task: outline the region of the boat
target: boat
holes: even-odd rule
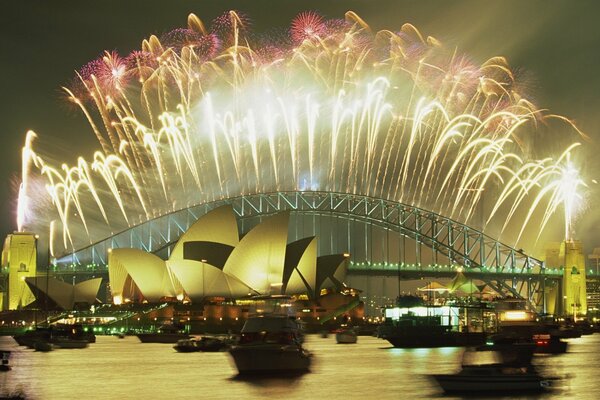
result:
[[[36,351],[45,352],[52,351],[53,349],[53,344],[47,341],[43,340],[38,340],[40,341],[35,342],[33,346],[33,347]]]
[[[493,349],[484,346],[474,349],[468,349],[463,353],[462,368],[457,374],[437,374],[431,375],[446,393],[460,392],[465,393],[473,392],[482,394],[487,393],[511,392],[520,393],[524,391],[541,391],[551,387],[551,382],[555,378],[546,378],[540,375],[531,363],[531,354],[523,353],[520,346],[509,346]]]
[[[185,339],[189,339],[192,337],[190,335],[181,331],[178,327],[171,325],[162,325],[156,332],[148,333],[140,333],[136,335],[142,343],[176,343],[180,340]]]
[[[12,368],[9,364],[9,359],[11,355],[11,352],[9,351],[4,350],[0,350],[0,372],[8,371]]]
[[[358,335],[356,327],[345,326],[341,326],[336,332],[336,342],[339,344],[352,344],[357,343],[357,337]]]
[[[384,321],[377,329],[377,337],[387,340],[395,347],[406,348],[423,348],[477,346],[485,344],[485,338],[496,329],[492,323],[495,319],[496,314],[492,305],[488,303],[435,305],[426,303],[422,297],[409,295],[397,297],[395,306],[383,308]],[[479,321],[477,325],[473,324],[475,315]]]
[[[480,345],[485,343],[486,334],[482,332],[460,332],[454,331],[451,325],[442,324],[441,319],[439,315],[413,315],[410,311],[395,321],[388,319],[377,329],[377,337],[384,339],[391,343],[394,347],[401,348],[420,348],[453,347]]]
[[[21,346],[26,346],[34,349],[35,342],[42,341],[48,342],[50,340],[51,332],[51,327],[49,326],[47,327],[37,327],[33,330],[29,330],[17,335],[13,336],[14,340]]]
[[[186,353],[192,352],[196,352],[200,351],[200,350],[197,344],[197,340],[189,338],[187,339],[181,339],[177,341],[176,345],[172,346],[177,352]]]
[[[567,349],[568,343],[562,340],[563,336],[559,326],[556,322],[544,317],[539,321],[536,319],[534,314],[526,310],[512,310],[515,315],[524,314],[523,318],[509,321],[505,320],[501,321],[498,334],[492,336],[487,339],[492,342],[497,338],[502,338],[500,340],[524,343],[532,343],[535,354],[556,354],[565,353]]]
[[[63,337],[60,336],[52,338],[51,342],[54,346],[65,349],[80,349],[85,348],[89,346],[89,342],[84,339],[76,339],[68,337]]]
[[[43,327],[38,327],[34,330],[27,331],[19,335],[12,336],[19,345],[34,348],[36,343],[41,342],[53,343],[57,340],[62,342],[69,341],[92,343],[96,341],[95,333],[86,331],[81,324],[56,324]]]
[[[567,349],[568,343],[564,341],[559,337],[552,335],[549,333],[541,333],[532,335],[532,338],[535,343],[535,347],[534,352],[540,354],[556,354],[565,353]]]
[[[208,352],[215,352],[228,350],[235,341],[231,338],[223,338],[211,336],[204,336],[199,340],[197,341],[197,345],[201,351]]]
[[[255,314],[250,314],[241,331],[239,343],[231,347],[229,351],[240,375],[269,374],[292,374],[308,372],[311,364],[312,354],[303,348],[301,326],[297,321],[293,313],[289,313],[291,305],[289,296],[269,296],[268,298],[254,299],[262,304]]]
[[[204,336],[198,339],[191,338],[178,340],[176,345],[172,347],[178,352],[196,352],[200,351],[207,352],[215,352],[227,350],[233,344],[233,340],[229,337],[225,338],[210,336]]]

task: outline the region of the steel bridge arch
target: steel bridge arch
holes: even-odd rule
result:
[[[415,253],[417,263],[390,265],[380,263],[376,265],[355,262],[350,269],[350,273],[367,269],[376,270],[410,270],[420,269],[423,274],[441,272],[444,266],[438,266],[437,257],[441,255],[456,266],[462,266],[465,272],[485,281],[498,291],[526,298],[534,303],[540,303],[534,297],[547,278],[558,278],[557,274],[548,274],[542,261],[528,255],[521,250],[502,243],[478,230],[459,222],[427,210],[394,201],[361,195],[342,193],[310,191],[296,191],[246,195],[209,202],[170,213],[128,229],[111,237],[73,252],[57,259],[57,268],[83,272],[105,266],[109,249],[121,247],[132,247],[167,256],[172,246],[187,229],[202,215],[223,204],[231,204],[242,226],[242,232],[246,232],[246,222],[286,210],[299,214],[340,218],[350,221],[356,221],[383,229],[414,240],[417,246]],[[421,265],[419,246],[429,246],[434,256],[434,262],[428,265]]]

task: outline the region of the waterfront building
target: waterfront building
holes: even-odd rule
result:
[[[175,300],[185,302],[200,302],[207,298],[220,297],[230,299],[237,299],[253,295],[283,294],[292,295],[304,295],[309,299],[316,299],[325,291],[331,289],[339,291],[345,289],[344,281],[347,271],[349,254],[328,255],[317,257],[316,237],[310,237],[287,243],[289,226],[289,212],[282,212],[267,218],[240,239],[235,215],[230,205],[225,205],[211,211],[197,220],[181,237],[166,261],[155,255],[139,249],[125,248],[110,249],[108,268],[112,299],[115,304],[130,302],[145,302],[154,303],[165,300]]]

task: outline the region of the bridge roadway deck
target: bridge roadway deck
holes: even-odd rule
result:
[[[350,265],[348,271],[348,275],[353,276],[375,276],[398,277],[405,279],[427,277],[452,278],[456,276],[459,271],[455,266],[428,266],[406,265],[399,267],[396,265],[384,265],[383,263],[364,266]],[[561,280],[563,276],[561,269],[547,269],[542,273],[529,273],[522,270],[508,271],[506,269],[497,271],[492,268],[488,270],[483,271],[476,269],[464,269],[461,271],[467,278],[487,280],[508,280],[512,279],[521,280],[540,280],[543,278],[554,280]],[[50,271],[50,276],[79,276],[84,279],[88,277],[108,274],[108,270],[107,266],[97,265],[93,267],[88,266],[70,267],[59,267]],[[8,276],[7,271],[0,271],[0,276]],[[596,276],[593,273],[587,274],[591,277]],[[45,271],[39,270],[40,274],[45,274]]]

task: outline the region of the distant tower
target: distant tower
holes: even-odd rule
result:
[[[563,261],[564,270],[563,279],[563,313],[574,317],[586,315],[587,310],[586,270],[585,258],[583,254],[583,246],[581,241],[573,240],[567,240],[561,243],[559,258]]]
[[[2,268],[8,270],[8,302],[2,306],[10,311],[21,308],[36,300],[25,281],[26,277],[36,277],[37,248],[37,236],[31,233],[21,232],[15,232],[6,237],[2,253]]]

